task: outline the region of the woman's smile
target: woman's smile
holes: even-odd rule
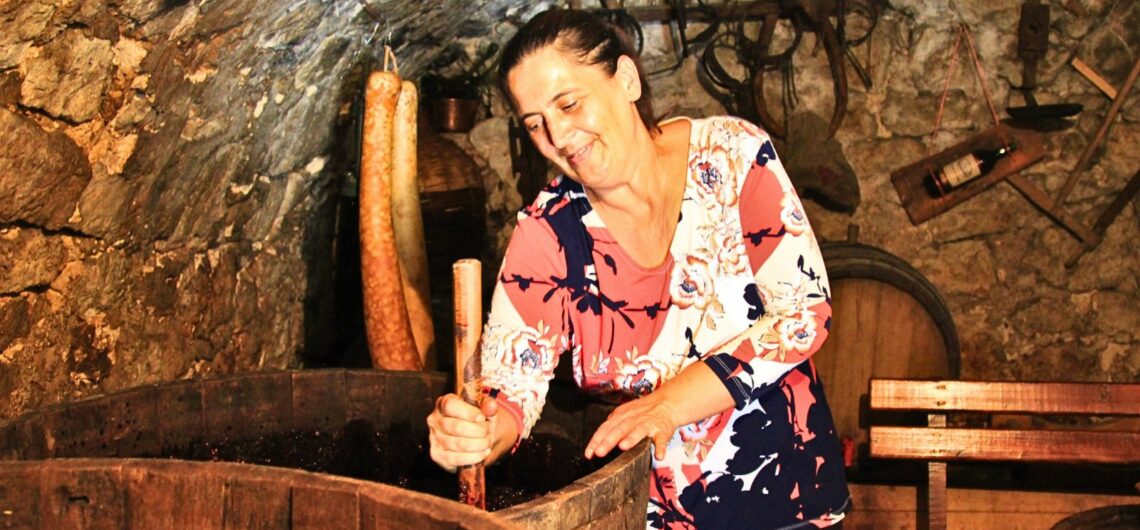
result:
[[[589,156],[592,150],[593,142],[591,142],[580,148],[566,155],[565,158],[570,165],[576,168],[582,166]]]

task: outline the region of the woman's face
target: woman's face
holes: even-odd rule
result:
[[[508,85],[521,121],[540,152],[559,167],[565,174],[587,187],[597,189],[617,186],[628,182],[635,157],[633,151],[638,128],[645,130],[638,117],[635,104],[640,95],[640,82],[635,65],[628,57],[622,57],[613,76],[608,75],[601,67],[582,64],[575,58],[559,52],[555,46],[548,46],[525,57],[508,73]]]

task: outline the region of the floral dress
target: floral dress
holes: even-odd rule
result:
[[[818,376],[810,357],[827,337],[831,310],[828,284],[819,249],[797,196],[765,132],[736,117],[691,120],[687,181],[679,221],[666,262],[649,269],[636,264],[618,245],[592,208],[581,186],[569,178],[556,178],[520,216],[502,264],[482,342],[483,386],[517,422],[522,438],[527,436],[540,415],[557,361],[568,354],[576,384],[589,393],[628,400],[649,393],[692,363],[706,362],[732,395],[735,407],[678,429],[668,444],[666,458],[652,461],[647,528],[804,528],[829,526],[842,519],[850,505],[839,443]]]

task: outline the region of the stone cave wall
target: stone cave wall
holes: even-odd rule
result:
[[[831,146],[821,141],[808,146],[776,144],[785,160],[793,149],[839,151],[855,171],[862,201],[854,214],[838,212],[807,199],[804,206],[820,239],[845,240],[851,224],[860,227],[860,242],[879,247],[907,261],[929,279],[946,300],[961,339],[962,378],[1023,380],[1136,381],[1140,374],[1140,200],[1134,200],[1108,229],[1103,241],[1070,270],[1063,265],[1079,242],[1005,182],[918,226],[912,225],[889,178],[892,171],[926,156],[955,35],[954,20],[965,21],[971,29],[997,110],[1026,104],[1020,92],[1022,64],[1016,53],[1021,0],[892,0],[869,42],[852,50],[865,64],[869,56],[873,87],[866,90],[848,66],[850,94],[847,115]],[[1049,54],[1038,64],[1036,98],[1039,103],[1080,103],[1085,107],[1070,130],[1044,133],[1046,157],[1020,173],[1053,197],[1098,129],[1112,102],[1068,64],[1077,56],[1120,88],[1140,53],[1140,1],[1052,0]],[[1134,90],[1123,106],[1104,143],[1066,202],[1068,212],[1090,226],[1140,167],[1140,98]],[[495,244],[500,254],[505,247],[520,200],[505,143],[508,124],[505,108],[498,106],[494,117],[479,124],[468,136],[468,148],[487,164],[483,174],[489,194]],[[934,152],[978,133],[994,124],[964,50],[951,82],[940,133],[933,141]],[[676,72],[650,77],[658,114],[698,116],[727,113],[697,82],[697,61],[689,56]],[[834,98],[825,55],[808,33],[794,59],[800,110],[829,117]],[[645,23],[646,49],[642,58],[651,72],[676,62],[673,52],[677,28]],[[772,108],[779,108],[778,82],[767,83]],[[625,1],[626,6],[660,4],[650,1]]]
[[[351,139],[352,107],[367,69],[379,63],[381,41],[392,44],[407,79],[431,62],[449,39],[469,37],[534,7],[525,2],[499,0],[416,2],[377,0],[0,0],[0,420],[34,407],[153,382],[218,373],[334,362],[336,300],[332,297],[338,200],[355,164]]]
[[[378,40],[386,37],[395,46],[405,78],[416,79],[444,48],[504,41],[529,14],[556,3],[496,0],[412,2],[381,0],[0,0],[0,397],[0,420],[43,405],[143,384],[204,374],[327,364],[336,361],[334,280],[341,190],[353,186],[352,106],[365,71],[379,61]],[[888,177],[892,170],[925,156],[957,18],[970,24],[997,108],[1022,104],[1016,37],[1020,0],[892,0],[872,40],[853,51],[871,59],[872,88],[864,89],[849,68],[849,111],[831,149],[846,158],[858,177],[862,202],[852,215],[804,202],[817,233],[822,239],[843,240],[851,223],[861,227],[861,241],[901,256],[928,277],[946,299],[962,339],[963,377],[1004,379],[1135,380],[1140,371],[1139,204],[1134,200],[1107,231],[1105,239],[1072,270],[1062,264],[1078,242],[1004,183],[917,227],[911,224]],[[1072,129],[1045,134],[1047,157],[1021,173],[1051,194],[1060,186],[1111,103],[1067,63],[1078,56],[1119,87],[1140,52],[1140,4],[1126,0],[1053,0],[1049,53],[1039,67],[1037,97],[1041,103],[1077,102],[1086,106]],[[521,202],[507,152],[507,112],[500,100],[471,133],[446,135],[474,155],[487,193],[492,260],[501,254]],[[1133,93],[1066,207],[1089,225],[1140,166],[1133,146],[1140,137],[1140,98]],[[701,116],[727,112],[697,82],[695,58],[688,57],[676,71],[651,78],[659,114]],[[980,131],[992,123],[975,80],[960,60],[935,148],[949,145]],[[809,33],[795,58],[800,110],[832,108],[826,60]],[[647,24],[645,61],[651,71],[675,62],[669,27]],[[662,2],[628,0],[627,7]],[[795,146],[780,146],[785,159]]]

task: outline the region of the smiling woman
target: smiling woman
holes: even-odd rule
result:
[[[653,117],[648,86],[631,45],[619,30],[582,11],[552,10],[536,16],[505,46],[500,65],[500,85],[536,147],[563,172],[521,213],[502,265],[482,343],[483,388],[487,398],[476,408],[451,395],[441,398],[429,418],[432,459],[445,468],[496,460],[528,435],[540,414],[557,362],[570,363],[576,384],[588,393],[622,403],[594,433],[584,453],[594,459],[650,439],[655,450],[645,524],[650,528],[781,528],[833,526],[844,518],[850,505],[835,427],[810,357],[826,339],[831,311],[827,277],[810,224],[765,131],[738,118],[675,119],[659,124]]]

